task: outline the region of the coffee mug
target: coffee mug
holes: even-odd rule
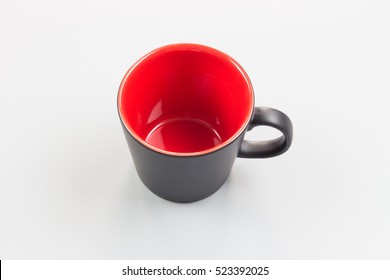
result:
[[[181,202],[190,202],[203,199],[217,191],[228,178],[236,157],[245,158],[265,158],[280,155],[290,148],[293,136],[292,122],[284,113],[272,108],[254,106],[254,93],[249,77],[242,67],[231,57],[213,48],[196,44],[173,44],[153,50],[137,61],[126,73],[120,85],[117,102],[119,115],[127,142],[138,174],[142,182],[155,194],[170,201]],[[256,126],[268,126],[278,129],[283,135],[275,139],[264,141],[254,141],[244,140],[245,132]]]

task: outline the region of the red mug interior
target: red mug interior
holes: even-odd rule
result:
[[[163,47],[153,51],[142,58],[129,69],[122,81],[118,96],[118,105],[119,113],[125,127],[139,142],[152,149],[161,153],[172,155],[198,155],[214,151],[230,143],[243,131],[249,122],[253,108],[253,92],[249,78],[241,66],[229,56],[212,48],[193,44],[177,44]]]

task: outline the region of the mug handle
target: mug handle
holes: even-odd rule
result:
[[[248,130],[249,131],[257,126],[269,126],[279,130],[284,135],[274,139],[265,141],[255,141],[243,140],[241,147],[238,153],[238,157],[243,158],[265,158],[277,156],[287,151],[292,143],[293,133],[293,128],[292,123],[288,116],[282,112],[273,108],[263,107],[255,107],[254,111],[254,115],[249,125]]]

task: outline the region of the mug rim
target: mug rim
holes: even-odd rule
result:
[[[227,54],[214,48],[199,44],[189,43],[176,43],[162,46],[151,51],[140,58],[129,68],[122,79],[118,90],[117,99],[117,109],[122,124],[128,133],[138,142],[147,148],[161,154],[179,157],[186,157],[206,155],[219,150],[227,146],[234,141],[244,132],[250,121],[253,114],[254,106],[254,92],[252,84],[248,75],[242,66],[233,58]],[[151,56],[169,51],[174,51],[177,50],[192,50],[201,51],[215,55],[234,65],[247,83],[250,97],[250,106],[244,121],[236,132],[226,140],[215,146],[204,150],[193,152],[179,152],[169,151],[153,146],[141,138],[134,130],[131,125],[126,123],[122,117],[123,113],[121,110],[121,100],[124,85],[134,69],[146,59]]]

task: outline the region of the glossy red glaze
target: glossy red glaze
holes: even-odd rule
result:
[[[238,137],[248,124],[253,110],[253,93],[250,81],[243,69],[237,62],[227,55],[214,49],[204,46],[192,44],[177,44],[163,47],[153,51],[142,58],[132,66],[125,76],[119,89],[118,100],[119,113],[126,128],[139,142],[156,151],[167,154],[179,156],[185,156],[198,155],[216,150],[226,145]]]

